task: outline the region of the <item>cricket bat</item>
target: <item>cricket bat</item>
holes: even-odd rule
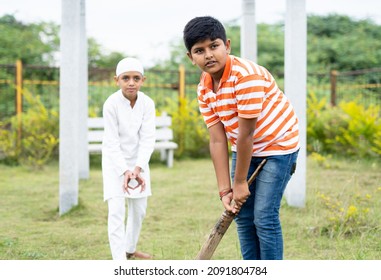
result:
[[[208,238],[200,250],[197,256],[196,255],[196,260],[210,260],[217,247],[230,225],[236,215],[229,211],[225,210],[222,214],[212,230]],[[250,186],[261,169],[265,163],[267,159],[264,159],[253,173],[248,181],[248,185]]]

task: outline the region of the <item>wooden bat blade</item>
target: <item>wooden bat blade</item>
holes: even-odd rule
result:
[[[196,260],[210,260],[216,248],[232,222],[234,218],[234,214],[233,213],[226,210],[225,210],[221,216],[212,230],[209,236],[207,241],[206,241],[196,257]]]
[[[217,222],[213,228],[207,240],[203,245],[195,259],[198,260],[210,260],[222,238],[228,229],[234,218],[235,214],[229,211],[225,210],[222,214]],[[248,185],[250,186],[266,161],[266,159],[264,159],[253,173],[248,181]]]

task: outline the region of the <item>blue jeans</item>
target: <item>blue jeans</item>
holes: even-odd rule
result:
[[[268,160],[259,173],[255,180],[249,187],[250,195],[238,214],[235,218],[242,256],[244,260],[279,260],[283,259],[283,239],[281,225],[279,217],[279,210],[282,197],[287,184],[295,170],[298,153],[298,151],[291,154],[264,157]],[[248,179],[264,158],[252,157],[247,179]],[[237,155],[233,151],[232,160],[231,176],[234,181],[234,177]]]

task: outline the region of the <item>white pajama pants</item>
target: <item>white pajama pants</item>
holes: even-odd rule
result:
[[[107,200],[108,202],[108,236],[113,260],[126,260],[126,253],[135,253],[137,245],[144,218],[146,214],[147,202],[147,197],[139,198],[135,198],[115,197]],[[126,201],[127,199],[128,213],[127,221],[125,224],[126,208]]]

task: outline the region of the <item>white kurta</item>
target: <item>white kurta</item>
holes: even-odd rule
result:
[[[151,191],[149,160],[154,149],[155,139],[155,106],[153,100],[142,92],[138,92],[137,101],[132,109],[129,100],[123,96],[122,91],[118,90],[106,99],[103,108],[104,130],[102,149],[102,168],[104,192],[104,200],[114,197],[123,196],[131,198],[137,198],[151,196]],[[124,193],[123,189],[124,175],[125,170],[134,170],[135,166],[140,166],[143,170],[141,174],[146,182],[146,187],[145,191],[141,193],[141,189],[129,190],[130,194]]]

